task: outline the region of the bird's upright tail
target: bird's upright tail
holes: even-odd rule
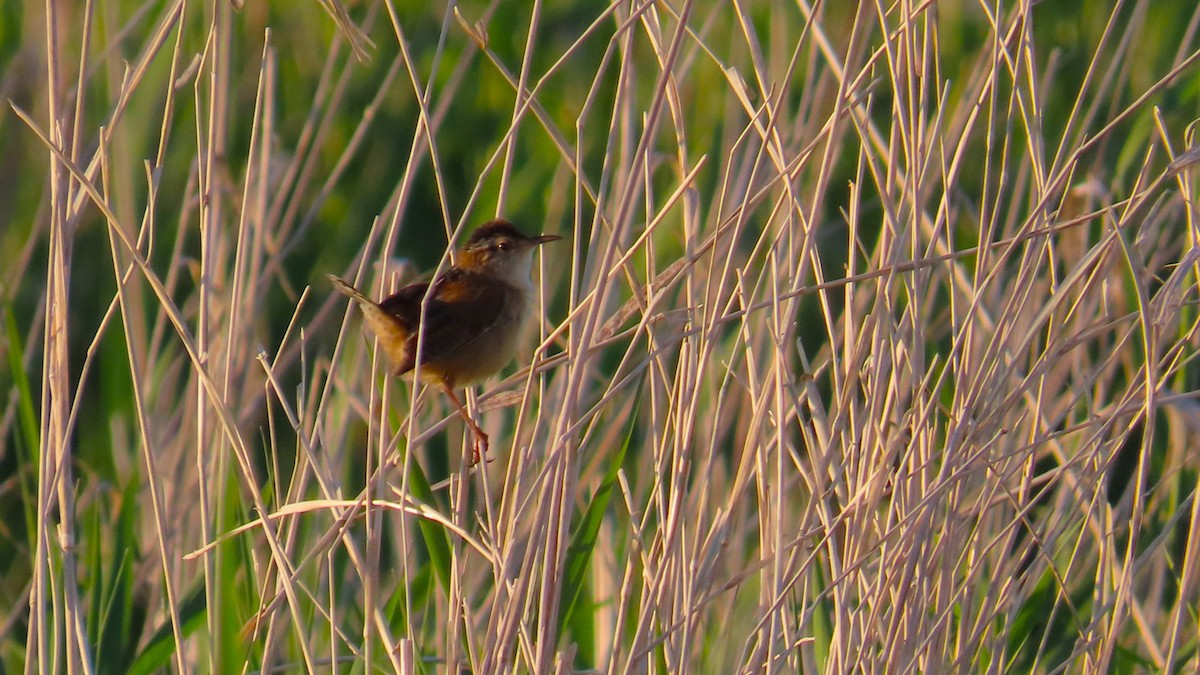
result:
[[[327,274],[327,277],[335,288],[358,303],[363,314],[366,327],[378,338],[380,345],[387,355],[394,368],[399,368],[409,360],[409,343],[410,331],[399,318],[335,275]]]
[[[375,305],[377,304],[362,293],[337,276],[332,274],[325,275],[335,288],[347,296],[355,300],[362,305]]]

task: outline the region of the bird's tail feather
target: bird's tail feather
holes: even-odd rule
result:
[[[335,288],[358,303],[362,311],[367,329],[378,338],[382,347],[395,368],[408,362],[409,341],[410,333],[401,320],[387,311],[377,303],[335,275],[327,274],[328,278]]]
[[[375,302],[337,276],[332,274],[325,274],[334,287],[341,292],[361,304],[370,305],[377,305]]]

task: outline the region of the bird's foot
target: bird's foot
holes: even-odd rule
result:
[[[473,430],[474,440],[472,450],[471,466],[475,466],[479,464],[481,459],[485,459],[489,463],[494,460],[487,457],[489,449],[489,437],[477,425],[473,425]]]

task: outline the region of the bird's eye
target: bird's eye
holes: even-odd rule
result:
[[[505,241],[500,241],[495,244],[495,249],[501,251],[507,251],[510,247],[509,243]]]

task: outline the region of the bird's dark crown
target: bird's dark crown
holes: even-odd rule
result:
[[[488,240],[492,240],[502,236],[518,241],[527,240],[531,238],[510,222],[502,219],[495,219],[484,224],[475,230],[467,242],[467,247]]]

